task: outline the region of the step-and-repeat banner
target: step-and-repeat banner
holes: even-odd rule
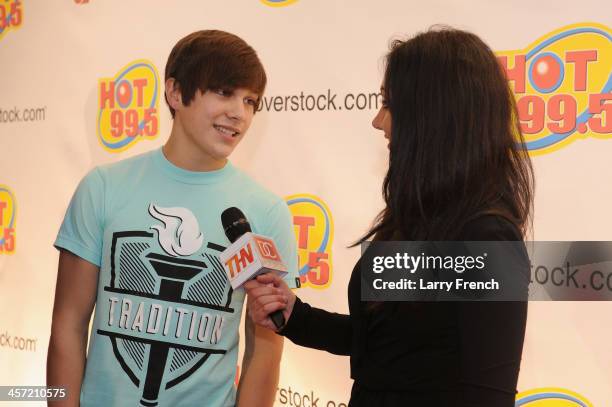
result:
[[[232,157],[234,163],[286,200],[292,212],[299,251],[301,287],[298,294],[313,305],[346,313],[348,279],[360,250],[346,248],[362,235],[382,206],[381,185],[387,162],[386,140],[369,124],[381,103],[379,90],[389,39],[406,37],[440,23],[476,32],[496,51],[516,94],[520,119],[535,166],[537,182],[533,240],[611,240],[612,158],[612,32],[609,18],[612,8],[608,1],[584,0],[492,2],[488,1],[312,0],[165,1],[75,0],[54,1],[0,0],[0,385],[43,385],[58,255],[52,245],[69,200],[79,180],[93,166],[120,160],[163,145],[171,128],[171,117],[163,101],[163,70],[174,42],[193,31],[215,27],[240,35],[257,50],[269,75],[269,86],[250,131]],[[608,302],[533,302],[530,309],[516,406],[612,406],[612,304]],[[275,406],[346,406],[351,385],[347,358],[295,346],[286,342]]]

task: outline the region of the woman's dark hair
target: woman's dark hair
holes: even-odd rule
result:
[[[523,146],[524,140],[520,130],[514,97],[502,68],[490,48],[475,34],[442,26],[420,34],[406,41],[394,40],[386,59],[386,71],[383,83],[383,96],[391,117],[390,158],[389,167],[383,185],[383,194],[386,206],[362,241],[373,237],[377,240],[454,240],[468,221],[485,214],[494,214],[505,217],[524,234],[528,228],[533,202],[534,177],[530,159]]]
[[[174,78],[181,91],[182,103],[187,106],[194,99],[196,90],[204,92],[208,90],[245,88],[251,90],[261,97],[265,89],[267,78],[262,64],[253,48],[242,39],[234,34],[218,30],[204,30],[194,32],[179,40],[172,50],[167,61],[165,71],[165,79]],[[173,108],[168,104],[173,118],[175,113]]]

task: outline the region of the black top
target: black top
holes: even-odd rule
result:
[[[334,354],[350,356],[351,376],[354,380],[350,403],[350,407],[365,406],[414,406],[509,407],[514,406],[527,314],[527,302],[468,302],[386,303],[374,311],[365,309],[365,303],[360,301],[359,261],[353,270],[348,289],[349,315],[332,313],[313,307],[297,299],[291,316],[286,326],[280,333],[298,345],[325,350]],[[464,227],[458,239],[465,241],[511,241],[522,240],[521,235],[513,225],[501,217],[488,215],[470,222]]]

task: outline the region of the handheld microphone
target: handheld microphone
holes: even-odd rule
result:
[[[232,244],[221,253],[220,258],[223,264],[233,289],[241,287],[244,283],[260,274],[271,272],[283,278],[287,273],[287,268],[280,257],[274,241],[267,237],[252,233],[250,225],[242,211],[235,207],[231,207],[222,212],[221,219],[225,234]],[[269,315],[278,330],[285,325],[285,319],[281,310],[277,310]]]

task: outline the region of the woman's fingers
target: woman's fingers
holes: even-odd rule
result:
[[[266,286],[266,284],[261,283],[256,279],[251,279],[253,280],[249,280],[243,284],[243,286],[247,292],[255,288]]]
[[[247,308],[249,314],[251,318],[256,324],[275,330],[274,325],[269,317],[270,314],[278,310],[284,310],[287,304],[286,298],[279,296],[268,296],[257,301],[249,301]]]
[[[248,312],[252,320],[257,324],[273,330],[277,329],[268,316],[272,313],[281,309],[287,322],[290,318],[295,302],[295,295],[289,288],[283,279],[272,273],[268,273],[260,275],[244,284],[247,295]]]
[[[263,308],[267,311],[270,310],[270,304],[274,304],[278,303],[283,307],[287,304],[288,298],[281,294],[271,294],[267,295],[263,295],[258,297],[252,297],[249,302],[258,308]]]
[[[250,300],[258,301],[267,297],[272,296],[286,296],[284,292],[280,289],[273,286],[257,285],[252,285],[247,288],[245,284],[245,289],[248,296]]]
[[[277,287],[278,287],[284,284],[284,280],[275,274],[273,273],[263,273],[265,274],[261,274],[256,277],[256,281],[263,284],[272,284]]]
[[[288,300],[288,296],[283,294],[282,289],[275,287],[272,283],[263,284],[257,280],[252,280],[244,284],[247,295],[248,312],[252,320],[259,325],[275,330],[275,328],[269,316],[273,311],[282,310],[287,306]]]

